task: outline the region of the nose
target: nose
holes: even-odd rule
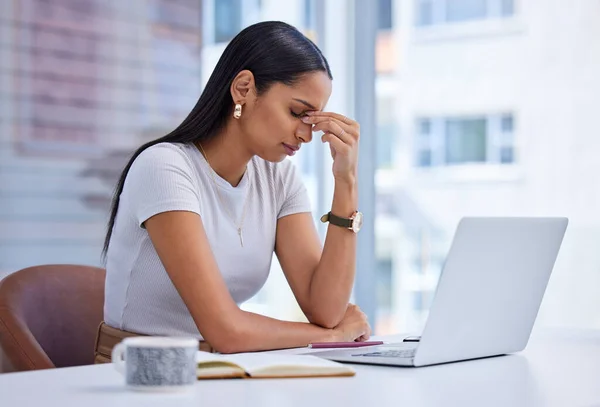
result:
[[[312,139],[313,135],[312,134],[312,125],[308,124],[302,124],[297,128],[296,133],[296,138],[300,140],[303,143],[309,143]]]

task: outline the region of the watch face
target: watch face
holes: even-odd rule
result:
[[[361,212],[357,212],[353,220],[352,226],[352,230],[356,233],[358,233],[362,226],[363,222],[363,215]]]

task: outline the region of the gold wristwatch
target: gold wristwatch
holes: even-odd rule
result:
[[[360,211],[356,211],[348,218],[339,217],[329,212],[321,217],[320,219],[322,223],[330,222],[331,224],[352,230],[354,233],[358,233],[362,226],[363,222],[363,215]]]

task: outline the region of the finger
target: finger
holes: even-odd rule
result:
[[[355,138],[350,134],[336,122],[332,120],[328,120],[319,123],[314,126],[312,130],[313,132],[320,131],[333,134],[343,141],[345,143],[351,145],[355,142]]]
[[[322,142],[327,142],[334,148],[336,152],[341,152],[346,150],[350,147],[335,135],[334,135],[330,133],[327,133],[322,136]]]
[[[338,113],[331,112],[317,111],[310,111],[305,113],[311,117],[331,117],[341,121],[343,123],[351,126],[359,124],[355,121],[345,116]]]
[[[342,121],[332,117],[326,116],[306,116],[302,118],[302,122],[309,124],[318,125],[322,123],[334,123],[336,124],[347,133],[351,135],[356,139],[358,139],[360,131],[358,126],[354,126],[343,123]]]

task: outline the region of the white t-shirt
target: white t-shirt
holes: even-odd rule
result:
[[[161,143],[147,149],[138,156],[131,167],[125,181],[107,255],[104,318],[107,324],[120,329],[144,334],[201,337],[190,313],[176,290],[158,256],[146,230],[142,225],[147,219],[161,212],[180,210],[190,211],[200,215],[217,264],[232,297],[238,305],[256,294],[268,277],[274,250],[277,220],[287,215],[311,211],[307,192],[293,164],[288,160],[278,163],[271,163],[257,157],[251,160],[243,177],[237,187],[233,187],[213,171],[197,148],[192,144]],[[243,248],[237,230],[246,198],[248,200],[243,228]],[[215,189],[219,188],[221,200]],[[229,212],[222,207],[227,204]],[[235,216],[235,225],[230,214]]]

